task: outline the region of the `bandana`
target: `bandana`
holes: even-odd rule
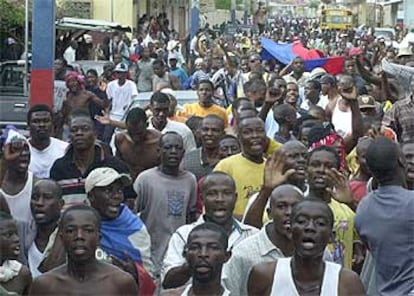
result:
[[[79,84],[81,89],[84,90],[85,88],[85,78],[84,76],[79,74],[79,73],[75,71],[72,71],[68,73],[65,78],[66,85],[69,89],[68,85],[71,80],[76,80]]]
[[[310,148],[310,151],[318,147],[323,146],[327,146],[336,148],[336,144],[339,140],[340,146],[340,150],[339,154],[340,158],[340,170],[342,171],[346,171],[345,158],[345,150],[344,141],[342,137],[335,133],[334,133],[327,135],[323,138],[313,143]]]

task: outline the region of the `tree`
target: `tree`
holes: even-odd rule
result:
[[[4,51],[5,42],[6,38],[12,37],[22,49],[24,42],[23,38],[24,34],[24,28],[25,16],[24,1],[0,0],[0,52]]]
[[[60,19],[64,17],[72,17],[88,19],[90,18],[90,5],[86,2],[82,1],[66,0],[60,0],[56,1],[56,19]]]

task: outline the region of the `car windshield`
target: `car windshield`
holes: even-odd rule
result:
[[[23,93],[24,89],[24,66],[15,64],[3,64],[0,69],[0,93]]]

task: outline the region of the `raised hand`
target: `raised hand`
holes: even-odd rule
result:
[[[327,173],[328,176],[332,182],[333,186],[334,189],[330,188],[326,188],[327,191],[331,194],[334,199],[342,203],[351,204],[354,202],[352,195],[352,193],[349,186],[347,177],[342,173],[333,167],[332,169],[328,170]]]
[[[272,189],[279,185],[285,183],[289,177],[295,173],[295,169],[291,169],[285,170],[285,163],[284,159],[286,159],[286,153],[278,149],[266,160],[264,175],[264,180],[263,185],[265,188]]]

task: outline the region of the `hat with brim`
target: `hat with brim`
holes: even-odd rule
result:
[[[375,101],[375,100],[372,96],[368,95],[362,95],[358,97],[358,102],[360,110],[361,109],[372,109],[376,108]]]
[[[120,180],[124,188],[125,187],[131,184],[131,177],[127,174],[118,173],[115,169],[107,167],[103,167],[92,170],[85,180],[85,192],[88,193],[96,187],[105,187],[110,185],[116,181]]]
[[[128,68],[125,64],[121,63],[120,63],[116,65],[114,69],[114,72],[123,73],[124,73],[128,72]]]

